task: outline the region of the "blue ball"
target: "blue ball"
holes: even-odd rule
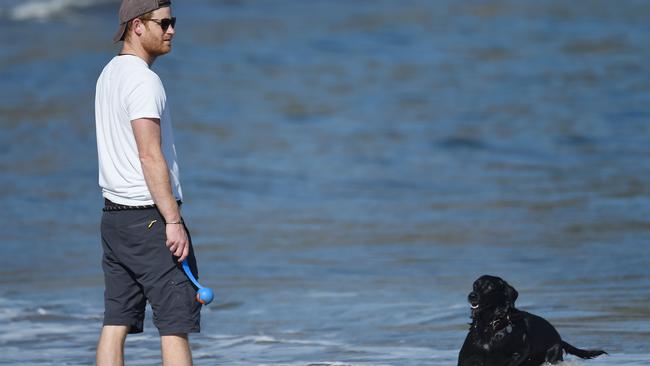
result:
[[[198,301],[204,305],[206,305],[213,301],[214,295],[212,289],[208,288],[202,288],[198,290],[197,295],[197,301]]]

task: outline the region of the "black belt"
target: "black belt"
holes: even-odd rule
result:
[[[105,205],[102,211],[106,212],[109,211],[114,211],[135,210],[140,210],[156,208],[155,204],[135,206],[125,205],[115,203],[105,198],[104,203]],[[183,201],[177,200],[177,203],[180,207]]]

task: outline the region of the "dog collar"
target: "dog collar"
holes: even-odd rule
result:
[[[489,324],[492,328],[494,331],[505,329],[509,334],[512,330],[512,321],[510,317],[510,314],[507,314],[505,319],[496,319],[490,322]],[[500,328],[500,324],[505,320],[507,320],[507,322],[505,326]]]

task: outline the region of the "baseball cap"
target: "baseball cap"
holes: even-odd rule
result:
[[[171,0],[122,0],[122,2],[119,11],[119,18],[120,24],[118,29],[113,38],[113,42],[115,43],[123,40],[128,22],[142,15],[160,8],[171,6]]]

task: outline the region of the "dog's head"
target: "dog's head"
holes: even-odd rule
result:
[[[478,318],[482,313],[489,312],[493,313],[502,311],[505,312],[514,307],[514,304],[518,296],[518,292],[504,280],[498,277],[488,275],[484,275],[477,279],[473,285],[473,290],[467,297],[472,309],[471,315],[472,319]]]

